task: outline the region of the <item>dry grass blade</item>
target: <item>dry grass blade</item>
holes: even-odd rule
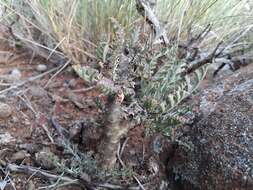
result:
[[[0,90],[0,94],[3,94],[8,92],[12,90],[22,86],[26,84],[27,83],[37,80],[55,71],[59,69],[58,68],[59,67],[54,68],[50,70],[36,76],[29,77],[29,78],[12,86],[1,91]]]

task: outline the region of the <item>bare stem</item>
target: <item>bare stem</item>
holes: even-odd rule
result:
[[[116,97],[109,103],[108,114],[103,138],[99,147],[100,159],[100,166],[103,168],[107,170],[112,170],[115,165],[117,158],[117,153],[118,145],[120,142],[121,137],[127,133],[128,131],[128,122],[122,118],[122,112],[121,103],[124,98],[122,91],[121,93],[118,93]]]

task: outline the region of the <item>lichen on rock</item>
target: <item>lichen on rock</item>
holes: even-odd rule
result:
[[[169,166],[175,174],[185,181],[200,189],[213,190],[238,189],[242,190],[247,189],[253,189],[253,100],[253,74],[252,65],[247,68],[221,80],[196,96],[200,96],[198,103],[200,107],[201,115],[198,122],[193,125],[187,134],[181,135],[178,133],[177,140],[184,143],[193,145],[193,149],[188,149],[187,147],[179,145],[175,152],[174,157],[170,162]]]

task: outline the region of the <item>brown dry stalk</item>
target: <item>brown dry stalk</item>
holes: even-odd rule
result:
[[[133,190],[139,190],[139,187],[131,186],[127,187],[108,183],[97,183],[93,182],[85,181],[82,179],[75,178],[66,176],[61,176],[39,168],[35,168],[31,166],[20,165],[10,164],[2,164],[5,165],[6,171],[21,173],[23,173],[35,176],[46,179],[49,179],[54,181],[61,180],[61,182],[64,182],[70,184],[76,184],[88,190],[94,190],[99,188],[100,187],[104,189],[109,189],[114,190],[112,189],[122,190],[126,189]]]

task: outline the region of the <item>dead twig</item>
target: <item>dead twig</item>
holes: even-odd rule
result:
[[[103,183],[105,184],[97,184],[97,187],[105,188],[113,190],[127,190],[125,189],[130,190],[140,190],[140,188],[138,187],[124,187],[119,185],[115,185],[107,183]]]
[[[60,178],[61,178],[61,180],[66,182],[70,182],[74,184],[78,184],[79,182],[79,180],[77,179],[73,179],[69,177],[63,176],[59,176],[48,172],[38,168],[31,167],[31,166],[20,165],[11,164],[7,164],[6,169],[8,171],[21,173],[25,173],[31,175],[39,177],[46,179],[57,180]]]
[[[219,55],[220,53],[220,51],[217,55],[216,53],[218,49],[222,43],[221,41],[212,52],[205,57],[201,59],[194,61],[190,63],[191,66],[189,68],[188,67],[184,73],[183,71],[181,75],[184,76],[193,72],[197,69],[208,63],[211,63],[213,59]]]
[[[1,187],[1,190],[4,190],[8,183],[9,184],[14,188],[12,189],[17,190],[14,183],[13,182],[9,175],[10,175],[10,172],[9,171],[5,171],[1,168],[2,171],[5,175],[5,179],[4,177],[3,183]]]
[[[55,67],[57,68],[54,68],[50,70],[40,74],[36,76],[29,77],[29,78],[14,85],[1,91],[0,90],[0,94],[3,94],[9,92],[11,90],[15,89],[24,85],[28,83],[39,79],[57,70],[58,70],[59,67]]]
[[[123,153],[126,145],[127,143],[130,138],[128,136],[123,143],[123,144],[120,151],[120,155],[121,157]]]
[[[197,42],[197,43],[201,43],[201,40],[202,42],[204,38],[210,33],[211,29],[212,28],[210,24],[209,24],[195,37],[191,38],[187,44],[187,48],[188,47]]]
[[[64,174],[63,172],[59,177],[54,184],[46,186],[40,187],[39,186],[38,190],[45,189],[52,189],[56,187],[59,187],[60,185],[61,179]],[[68,185],[73,184],[72,182],[67,182]]]
[[[66,137],[70,136],[69,135],[68,131],[65,130],[54,118],[53,116],[51,119],[51,121],[53,126],[56,130],[59,135],[60,135],[65,146],[65,148],[67,148],[70,153],[74,156],[76,160],[81,161],[81,159],[77,153],[75,153],[69,142]]]
[[[49,131],[47,126],[45,124],[41,124],[42,129],[46,132],[46,134],[51,142],[52,143],[54,144],[54,140],[51,135]]]
[[[29,109],[34,113],[34,114],[36,118],[37,113],[33,107],[29,99],[24,95],[23,94],[24,97],[21,96],[23,95],[17,95],[19,98],[20,99],[24,102]]]
[[[166,35],[166,33],[164,29],[161,25],[152,8],[143,0],[136,0],[137,11],[146,19],[153,29],[155,34],[155,40],[162,39],[165,46],[169,44],[169,41]]]
[[[146,190],[139,180],[136,176],[133,176],[134,180],[135,179],[139,186],[142,190]]]
[[[129,187],[117,185],[106,183],[95,183],[89,182],[79,179],[65,176],[61,175],[57,175],[41,169],[23,165],[8,164],[5,166],[6,170],[7,171],[14,172],[23,173],[36,176],[37,177],[43,178],[48,180],[49,179],[54,181],[61,180],[63,183],[74,184],[78,185],[88,190],[96,190],[98,187],[103,188],[114,190],[126,190],[124,189],[133,190],[139,190],[139,187],[135,187],[129,186]]]
[[[45,88],[47,88],[51,81],[61,72],[71,63],[71,60],[68,60],[54,75],[50,78],[44,87]]]
[[[54,117],[51,117],[51,121],[53,126],[56,130],[57,132],[61,137],[65,142],[66,140],[66,139],[69,135],[68,131],[64,128],[56,121]]]
[[[78,92],[76,93],[81,92],[88,92],[98,87],[96,86],[92,86],[90,87],[84,88],[72,90],[70,91],[75,93]]]
[[[120,143],[119,143],[117,151],[117,157],[122,167],[125,168],[126,167],[124,163],[121,158],[120,151],[120,147],[121,147]]]

